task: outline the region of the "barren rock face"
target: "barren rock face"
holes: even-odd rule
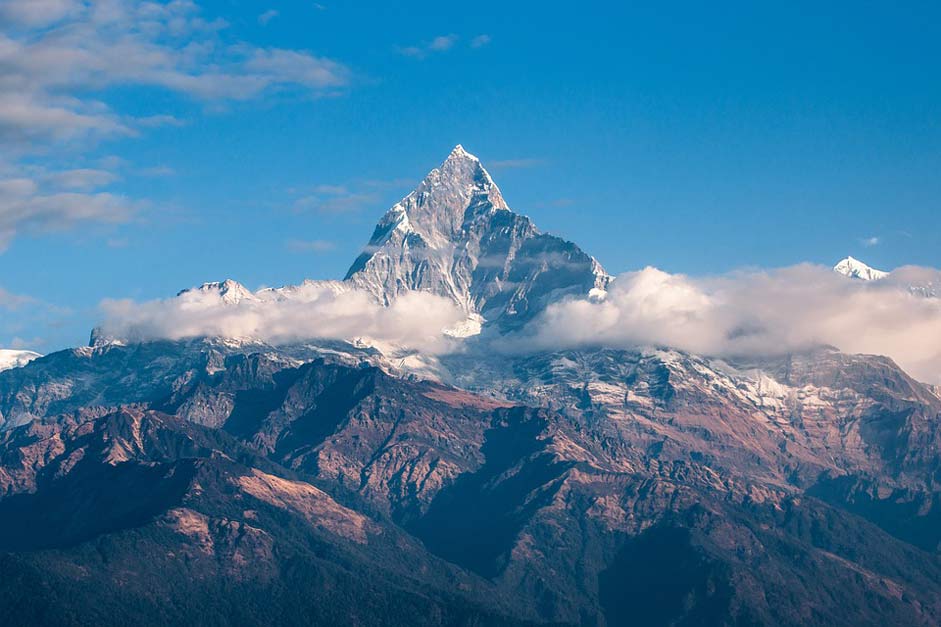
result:
[[[393,588],[410,600],[409,585],[435,590],[439,611],[459,605],[504,620],[616,623],[626,597],[645,615],[797,624],[841,622],[840,604],[852,604],[854,621],[888,617],[910,624],[932,624],[941,612],[938,559],[937,422],[941,400],[886,360],[825,351],[765,361],[717,361],[675,352],[575,351],[490,360],[470,368],[464,355],[442,362],[466,390],[390,375],[376,367],[320,359],[298,360],[298,348],[225,353],[208,369],[204,345],[183,342],[145,350],[131,346],[54,356],[0,376],[1,410],[56,408],[62,412],[4,432],[0,444],[0,539],[29,562],[31,551],[55,547],[60,556],[49,572],[92,567],[83,552],[87,542],[138,536],[164,554],[185,555],[202,587],[226,574],[250,589],[282,580],[286,559],[326,573],[303,546],[333,547],[328,562],[367,559],[362,568],[376,581],[407,581]],[[685,602],[656,605],[654,596],[626,592],[646,581],[637,570],[650,560],[659,565],[648,575]],[[76,410],[87,402],[92,377],[99,377],[98,395],[126,408]],[[13,385],[43,399],[45,389],[71,389],[73,394],[24,405]],[[105,362],[124,365],[124,376],[111,378]],[[809,611],[795,612],[791,598],[801,598]],[[135,553],[125,551],[120,559],[133,568]],[[151,385],[132,385],[146,372]]]

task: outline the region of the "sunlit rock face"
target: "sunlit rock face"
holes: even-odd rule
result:
[[[477,158],[458,145],[441,166],[431,171],[417,188],[388,211],[378,224],[365,250],[348,271],[346,280],[356,287],[367,290],[382,302],[388,303],[407,291],[424,290],[450,298],[470,316],[480,316],[505,328],[515,327],[530,319],[550,303],[567,295],[585,296],[593,289],[603,289],[610,279],[598,262],[571,242],[540,232],[529,218],[512,212],[489,174]]]

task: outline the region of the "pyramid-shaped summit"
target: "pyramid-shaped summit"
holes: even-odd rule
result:
[[[569,295],[585,296],[593,289],[604,289],[610,279],[598,262],[573,243],[539,231],[530,219],[510,211],[499,189],[478,158],[457,145],[441,165],[430,172],[417,188],[390,209],[378,223],[368,245],[347,273],[346,280],[354,286],[367,291],[386,305],[407,291],[422,290],[451,298],[471,317],[481,316],[505,329],[517,327],[545,308],[549,303]]]

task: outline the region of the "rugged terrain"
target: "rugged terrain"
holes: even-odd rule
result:
[[[941,397],[884,357],[844,354],[827,346],[789,355],[717,359],[658,347],[619,350],[602,347],[520,354],[488,350],[490,344],[566,295],[602,298],[611,278],[578,246],[539,232],[527,218],[511,212],[480,162],[458,146],[445,163],[381,220],[365,252],[332,290],[364,289],[385,305],[413,290],[431,291],[456,302],[470,320],[461,350],[426,358],[421,377],[409,363],[365,343],[316,340],[274,346],[253,338],[200,338],[130,342],[98,331],[90,346],[54,353],[0,373],[0,595],[10,624],[564,624],[609,625],[778,624],[784,625],[937,624],[941,621]],[[291,287],[252,293],[233,281],[196,288],[219,294],[225,303],[293,297]]]

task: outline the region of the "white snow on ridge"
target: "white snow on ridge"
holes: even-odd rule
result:
[[[24,350],[0,349],[0,371],[24,366],[31,361],[42,356],[35,352]]]
[[[868,281],[880,280],[888,276],[888,272],[875,269],[860,261],[850,256],[842,260],[834,267],[834,271],[850,278]]]
[[[218,295],[224,304],[237,304],[243,300],[256,300],[255,295],[247,288],[243,285],[231,279],[227,279],[220,282],[211,282],[205,283],[198,287],[185,289],[178,293],[178,297],[188,297],[188,295],[209,294],[214,293]]]

